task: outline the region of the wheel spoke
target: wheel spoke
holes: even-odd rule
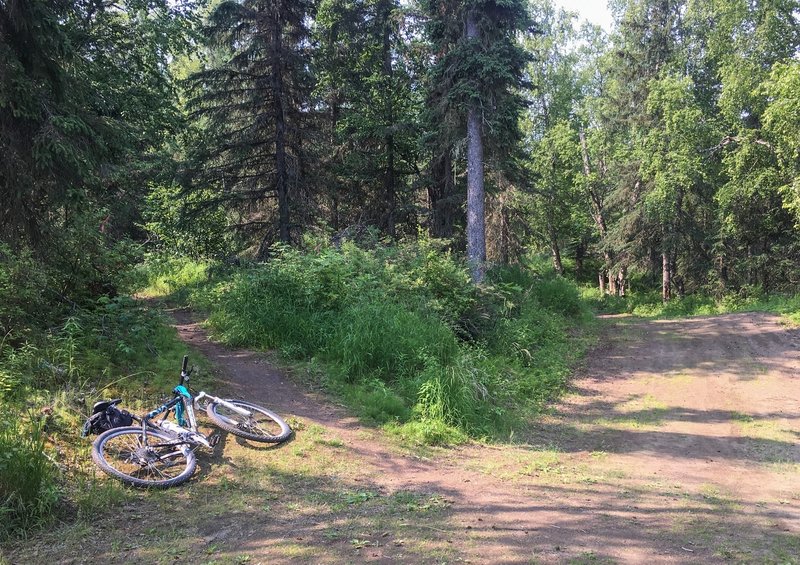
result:
[[[245,417],[233,410],[219,403],[210,404],[207,413],[219,426],[234,434],[256,441],[271,442],[279,442],[287,438],[291,431],[285,423],[276,415],[264,408],[244,401],[230,400],[228,402],[249,412],[249,416]]]
[[[141,432],[126,429],[103,439],[100,445],[93,454],[103,470],[112,475],[124,480],[130,479],[135,486],[169,486],[171,482],[184,476],[182,480],[187,479],[194,467],[193,456],[179,449],[177,444],[163,434],[151,431]],[[145,447],[147,443],[159,446],[157,447]],[[146,433],[147,442],[141,441]]]

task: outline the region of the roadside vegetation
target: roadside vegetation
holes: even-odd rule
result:
[[[797,132],[800,128],[800,23],[795,3],[784,0],[709,2],[642,0],[618,2],[612,31],[582,24],[548,0],[310,2],[163,0],[85,1],[1,0],[0,19],[0,540],[26,534],[55,516],[88,516],[101,504],[129,496],[111,483],[96,482],[79,426],[95,399],[120,396],[131,410],[147,407],[172,387],[178,360],[185,351],[158,311],[139,298],[147,296],[187,306],[204,315],[216,338],[230,345],[277,351],[289,363],[304,364],[313,377],[360,416],[411,445],[514,440],[565,387],[571,369],[593,338],[593,311],[659,317],[765,309],[800,323],[800,189]]]
[[[677,297],[667,302],[663,301],[661,293],[654,291],[629,292],[626,296],[600,295],[596,288],[582,287],[581,295],[591,309],[600,314],[627,314],[647,318],[673,318],[691,316],[707,316],[741,312],[771,312],[781,315],[790,325],[800,325],[800,295],[793,294],[765,293],[761,287],[746,287],[737,292],[716,296],[700,293]]]
[[[572,364],[579,358],[581,329],[589,326],[592,317],[574,284],[547,269],[536,270],[523,266],[501,267],[489,272],[486,285],[474,286],[463,263],[445,250],[447,242],[423,238],[406,244],[361,246],[349,242],[336,246],[317,241],[305,251],[277,245],[269,261],[226,268],[216,263],[152,257],[141,267],[149,284],[144,294],[167,296],[208,314],[208,324],[217,338],[230,345],[278,350],[286,359],[316,364],[323,384],[353,407],[358,414],[393,431],[405,439],[425,443],[453,443],[472,438],[505,438],[563,389]]]
[[[0,318],[4,334],[0,338],[0,541],[32,531],[56,517],[88,518],[95,509],[122,496],[122,488],[96,481],[89,454],[89,441],[80,437],[80,429],[94,402],[106,398],[122,397],[126,408],[135,411],[151,405],[171,389],[181,355],[186,351],[160,313],[121,293],[130,282],[130,272],[119,265],[130,257],[124,249],[104,249],[98,255],[106,264],[91,263],[92,257],[84,257],[91,266],[83,271],[75,269],[68,281],[63,275],[63,267],[34,260],[30,255],[13,253],[9,248],[0,248]],[[103,287],[107,292],[93,297],[87,289]]]

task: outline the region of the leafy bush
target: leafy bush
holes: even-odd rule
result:
[[[133,282],[129,275],[131,266],[137,262],[140,248],[127,239],[114,240],[97,229],[101,221],[98,214],[76,217],[72,223],[61,228],[58,237],[48,241],[46,249],[34,250],[24,247],[13,249],[0,242],[0,334],[10,334],[13,341],[24,342],[25,336],[63,322],[66,317],[77,310],[90,307],[99,296],[116,296]]]

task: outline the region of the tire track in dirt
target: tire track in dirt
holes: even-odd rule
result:
[[[783,536],[795,536],[800,530],[800,486],[796,477],[800,454],[795,439],[800,436],[799,333],[782,328],[775,317],[759,314],[653,322],[622,319],[608,330],[609,342],[592,355],[574,383],[574,392],[533,428],[527,444],[506,447],[472,446],[452,450],[435,461],[400,453],[385,443],[379,431],[362,426],[342,408],[294,383],[259,353],[230,349],[213,342],[186,310],[171,310],[180,338],[206,355],[219,369],[229,393],[258,402],[283,414],[326,427],[343,441],[349,456],[359,459],[365,478],[389,492],[408,490],[439,494],[451,502],[448,530],[440,532],[465,560],[475,563],[562,562],[585,555],[628,563],[723,563],[728,537],[739,536],[746,557],[772,550],[761,542],[773,527]],[[697,532],[697,521],[720,522],[729,523],[704,534]],[[784,464],[788,472],[770,466]],[[736,518],[723,514],[733,508]]]

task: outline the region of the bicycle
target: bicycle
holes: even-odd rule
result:
[[[241,400],[219,398],[202,391],[194,395],[187,386],[191,371],[187,371],[188,357],[184,355],[179,385],[173,389],[174,398],[143,416],[132,416],[140,425],[111,428],[99,435],[92,444],[92,459],[103,472],[132,486],[150,488],[165,488],[177,485],[189,479],[196,467],[195,451],[200,447],[213,451],[220,438],[219,434],[207,436],[198,431],[195,409],[204,409],[209,417],[219,428],[241,437],[258,442],[279,443],[288,439],[292,432],[288,424],[277,414],[256,404]],[[177,424],[166,419],[174,409]],[[153,420],[163,414],[159,420]]]

